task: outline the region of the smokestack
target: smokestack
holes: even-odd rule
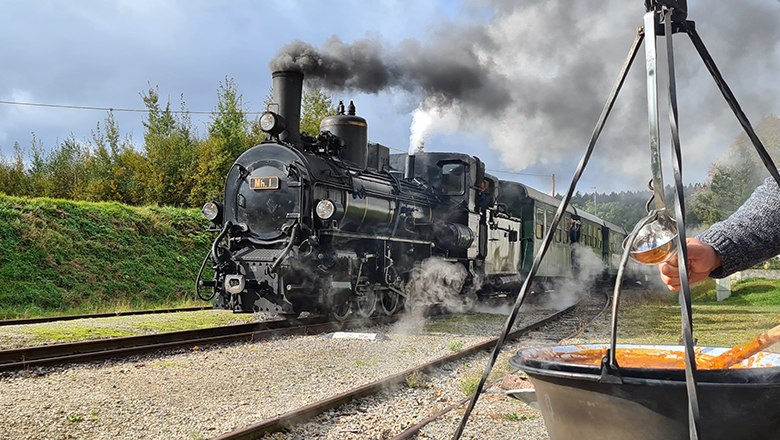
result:
[[[404,173],[404,179],[408,180],[412,180],[414,177],[415,169],[415,154],[408,154],[406,160],[405,168]]]
[[[288,142],[296,146],[300,146],[300,123],[303,73],[299,71],[276,71],[272,73],[273,83],[273,102],[279,105],[278,113],[285,119],[286,129],[280,136],[280,140]]]

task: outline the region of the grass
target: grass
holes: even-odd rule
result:
[[[721,302],[716,301],[714,281],[709,280],[692,287],[692,311],[694,335],[698,340],[698,345],[722,346],[729,347],[751,339],[759,333],[780,324],[780,280],[749,279],[732,284],[732,296]],[[681,317],[677,294],[671,294],[645,296],[638,301],[632,301],[629,297],[621,307],[619,313],[619,343],[670,344],[677,344],[681,333]]]
[[[462,374],[458,381],[458,387],[465,397],[472,396],[476,391],[484,371],[482,367],[471,369]],[[497,361],[488,377],[486,387],[507,375],[511,373],[512,369],[507,360],[514,354],[502,353]]]
[[[96,327],[88,325],[70,325],[64,328],[49,326],[43,326],[29,329],[28,334],[34,336],[34,340],[50,342],[66,342],[90,339],[96,339],[116,337],[132,336],[140,334],[142,332],[123,329]]]
[[[489,314],[485,313],[474,313],[476,314],[456,315],[448,315],[429,320],[425,325],[425,331],[433,333],[439,333],[460,334],[464,332],[463,327],[467,328],[467,324],[475,323],[494,322],[500,325],[505,321],[506,317],[502,315]]]
[[[174,367],[178,365],[175,361],[164,360],[160,360],[152,363],[153,365],[158,366],[164,368]]]
[[[425,379],[423,374],[418,371],[414,371],[405,377],[406,387],[412,389],[421,388],[425,387]]]
[[[67,416],[67,418],[68,422],[73,423],[79,423],[83,421],[84,421],[84,417],[82,415],[76,414],[71,414]]]
[[[220,311],[215,311],[218,313],[181,313],[166,315],[158,320],[151,320],[135,323],[134,326],[140,329],[158,332],[167,332],[196,329],[231,324],[237,321],[242,322],[248,322],[252,319],[252,314],[245,314],[237,315],[231,312],[224,313]]]
[[[462,350],[463,348],[463,342],[461,341],[455,341],[448,344],[448,348],[450,351],[457,352]]]
[[[91,319],[4,327],[0,337],[0,348],[14,347],[21,345],[25,346],[56,342],[67,342],[114,337],[132,336],[145,334],[202,328],[237,323],[252,322],[253,314],[235,314],[230,311],[220,310],[207,310],[203,311],[159,315],[126,316],[107,319]]]
[[[94,203],[42,198],[23,198],[0,195],[0,289],[0,319],[193,305],[204,305],[194,295],[194,279],[212,237],[205,232],[206,223],[197,210],[150,206],[132,207],[116,203]]]
[[[505,421],[516,422],[524,421],[530,419],[531,417],[527,415],[523,414],[520,414],[516,412],[511,412],[509,413],[505,413],[501,415],[501,419]]]

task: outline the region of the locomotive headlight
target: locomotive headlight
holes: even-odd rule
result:
[[[337,211],[336,203],[326,199],[318,202],[315,209],[317,215],[320,219],[325,220],[331,219]]]
[[[202,213],[206,219],[214,223],[221,223],[222,211],[222,206],[220,202],[210,201],[205,203],[201,209]]]
[[[279,115],[273,112],[267,111],[261,115],[259,119],[259,123],[261,130],[272,135],[276,135],[282,132],[285,128],[285,124],[283,118]]]

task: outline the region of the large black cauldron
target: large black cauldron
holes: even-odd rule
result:
[[[603,372],[600,365],[577,363],[577,353],[592,350],[604,350],[608,345],[559,346],[531,349],[519,352],[509,363],[528,374],[535,387],[538,401],[551,440],[661,440],[688,439],[689,432],[686,387],[684,369],[626,368]],[[701,440],[780,440],[780,354],[761,352],[729,370],[699,370],[696,375],[701,417],[700,436]],[[666,350],[681,357],[685,347],[677,346],[617,345],[618,360],[621,350]],[[728,349],[709,347],[696,348],[702,353],[716,356]]]

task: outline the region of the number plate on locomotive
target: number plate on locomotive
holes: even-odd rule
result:
[[[251,189],[256,190],[274,190],[279,188],[279,178],[275,176],[269,177],[251,177],[249,180],[249,185]]]

